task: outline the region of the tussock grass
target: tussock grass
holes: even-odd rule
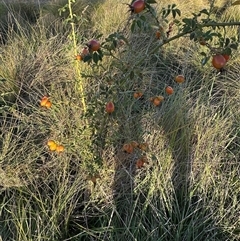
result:
[[[8,41],[1,46],[0,65],[1,88],[0,137],[0,236],[2,240],[110,240],[147,240],[151,241],[200,240],[239,240],[240,236],[239,214],[240,210],[239,151],[240,126],[239,111],[239,49],[234,53],[224,73],[219,75],[208,65],[201,68],[199,51],[204,47],[191,47],[186,39],[181,39],[165,47],[153,56],[148,56],[148,50],[157,45],[152,32],[138,34],[125,31],[130,44],[121,46],[117,56],[119,60],[107,58],[102,61],[104,69],[92,69],[86,64],[80,64],[80,69],[87,77],[82,77],[88,111],[84,116],[79,89],[79,81],[76,76],[74,52],[67,25],[62,24],[53,9],[46,13],[46,8],[36,23],[27,27],[18,24],[18,31],[10,31],[7,37]],[[125,25],[124,5],[120,3],[106,19],[106,13],[113,4],[111,0],[89,3],[87,23],[93,23],[90,27],[84,21],[80,21],[77,34],[79,51],[84,45],[85,40],[103,32],[102,40],[117,28]],[[133,140],[142,143],[147,142],[150,148],[145,152],[138,149],[132,154],[123,153],[122,145]],[[50,138],[65,146],[65,151],[60,154],[49,151],[46,143]],[[116,111],[108,117],[104,113],[105,103],[110,100],[114,100]],[[148,99],[156,95],[163,95],[165,100],[160,107],[154,107]],[[40,100],[45,95],[49,96],[53,104],[51,109],[40,108]],[[149,162],[143,168],[137,170],[135,161],[145,154]],[[174,77],[178,74],[184,74],[186,81],[180,85],[174,82]],[[174,86],[174,94],[168,97],[164,91],[166,85]],[[144,94],[143,99],[133,99],[134,90],[141,90]],[[127,76],[133,66],[138,74],[131,81]],[[78,5],[77,0],[75,7],[81,14],[86,5],[82,2]],[[142,56],[146,59],[138,66],[134,65]],[[101,94],[104,86],[108,86],[107,94]],[[89,179],[97,174],[96,184]],[[201,8],[202,2],[198,1],[194,8]],[[188,10],[183,4],[179,3],[184,12]],[[122,73],[124,65],[126,76]],[[234,28],[232,34],[236,33]]]

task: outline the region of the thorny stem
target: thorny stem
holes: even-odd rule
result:
[[[174,40],[184,36],[191,33],[195,31],[198,27],[195,28],[185,32],[180,33],[170,38],[166,39],[150,51],[149,55],[153,54],[159,49],[166,44],[169,43]],[[240,26],[240,22],[231,22],[215,23],[211,22],[209,23],[199,24],[198,26],[202,28],[207,27],[214,27],[221,26],[219,27],[232,26]],[[135,64],[139,66],[145,60],[145,56],[139,60],[139,61]]]

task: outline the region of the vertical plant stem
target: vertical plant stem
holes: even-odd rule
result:
[[[82,107],[83,105],[83,111],[85,115],[87,109],[86,106],[84,95],[84,88],[81,76],[80,68],[79,63],[79,61],[75,61],[75,66],[77,78],[77,82],[81,97]],[[72,35],[74,51],[75,57],[78,53],[77,52],[77,46],[75,30],[74,20],[74,16],[72,10],[72,0],[68,0],[69,16],[72,21],[70,22],[72,30]]]

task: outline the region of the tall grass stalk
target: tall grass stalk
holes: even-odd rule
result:
[[[74,0],[68,0],[68,4],[69,14],[70,19],[68,20],[70,23],[72,31],[71,35],[73,43],[74,53],[76,57],[78,53],[77,48],[76,34],[75,25],[76,17],[72,9],[72,4],[76,1]],[[84,87],[83,80],[81,76],[81,70],[80,66],[79,61],[75,61],[75,67],[77,78],[77,82],[79,90],[81,97],[81,101],[83,106],[83,110],[84,114],[86,113],[87,109],[85,99]]]

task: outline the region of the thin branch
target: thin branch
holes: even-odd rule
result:
[[[240,26],[240,22],[224,22],[222,23],[211,22],[207,23],[195,25],[197,26],[195,28],[185,32],[180,33],[170,38],[163,40],[163,42],[158,45],[150,51],[149,55],[153,54],[160,48],[164,45],[174,40],[184,36],[193,32],[200,27],[202,28],[207,27],[214,27],[221,26],[219,27],[232,26]],[[145,56],[137,62],[136,65],[141,65],[145,58]]]
[[[214,22],[210,22],[208,23],[200,24],[201,27],[216,27],[220,26],[218,27],[231,26],[240,26],[240,22],[224,22],[220,23]]]

